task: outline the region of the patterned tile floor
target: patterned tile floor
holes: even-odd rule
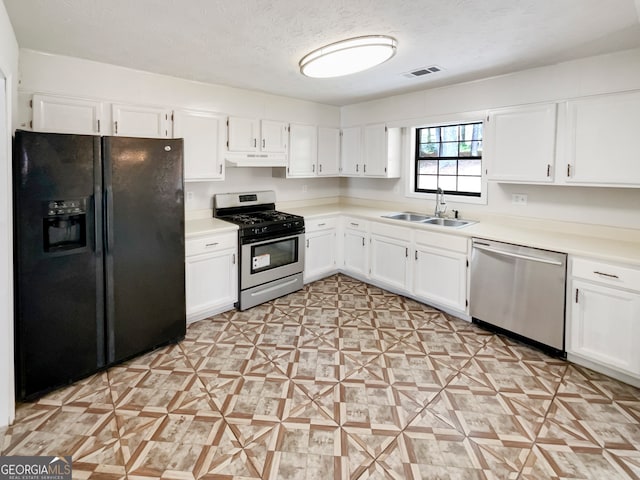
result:
[[[16,424],[5,431],[2,455],[73,455],[74,477],[103,479],[198,478],[223,479],[605,479],[640,479],[640,390],[548,356],[426,306],[339,274],[306,286],[302,291],[243,312],[230,312],[190,325],[184,342],[158,350],[18,407]]]

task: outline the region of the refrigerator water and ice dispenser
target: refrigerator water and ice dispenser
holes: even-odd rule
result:
[[[53,200],[46,202],[45,208],[46,210],[43,220],[43,248],[46,253],[67,252],[79,249],[83,249],[87,246],[86,231],[86,212],[87,198],[82,199],[64,200]]]

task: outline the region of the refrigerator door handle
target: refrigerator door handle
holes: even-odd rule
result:
[[[114,242],[113,235],[113,195],[112,186],[107,186],[105,190],[106,192],[105,218],[106,222],[105,248],[106,252],[110,252],[112,250]]]

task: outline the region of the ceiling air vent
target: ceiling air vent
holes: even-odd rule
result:
[[[408,78],[414,78],[423,77],[435,73],[440,72],[442,69],[439,67],[434,65],[434,66],[425,67],[419,68],[409,72],[402,74]]]

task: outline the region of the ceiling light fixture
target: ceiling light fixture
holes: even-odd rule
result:
[[[311,52],[303,57],[299,62],[300,72],[306,76],[317,78],[327,78],[347,75],[369,69],[390,59],[396,52],[397,42],[393,37],[372,35],[352,38],[327,45]]]

